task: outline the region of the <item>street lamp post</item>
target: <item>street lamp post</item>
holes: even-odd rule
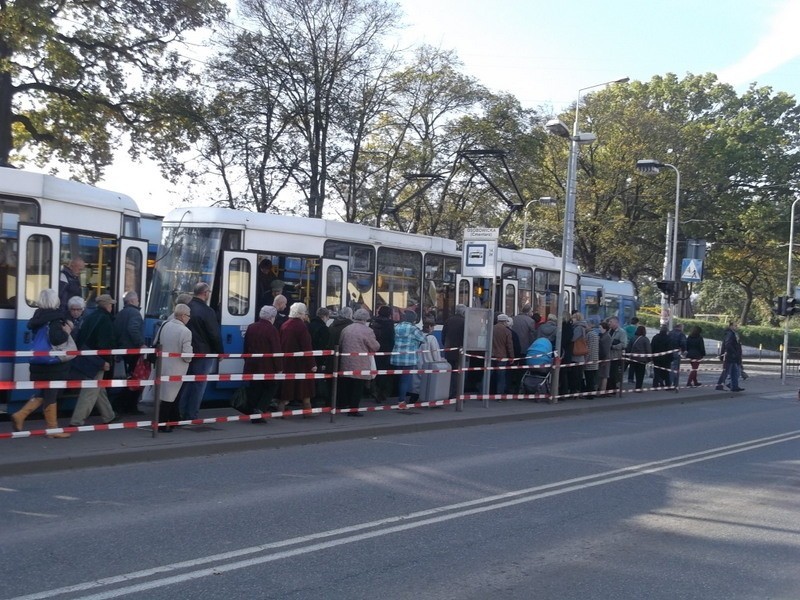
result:
[[[523,209],[524,225],[523,229],[522,248],[526,248],[527,244],[528,218],[528,207],[533,203],[538,203],[542,205],[551,205],[555,204],[555,199],[551,197],[547,196],[536,199],[529,200],[525,205]]]
[[[795,208],[798,202],[800,202],[800,198],[796,198],[793,202],[791,206],[789,248],[788,252],[787,269],[786,292],[787,298],[795,296],[792,287],[792,273],[793,253],[795,220]],[[784,323],[784,336],[782,354],[782,361],[781,372],[782,384],[786,385],[786,375],[788,364],[789,330],[789,315],[786,315]]]
[[[629,81],[629,77],[625,77],[578,89],[575,110],[575,116],[571,135],[564,123],[556,119],[547,122],[546,129],[552,134],[569,139],[570,143],[570,148],[567,173],[565,205],[560,272],[556,336],[554,351],[554,369],[550,403],[557,403],[560,375],[562,336],[563,323],[567,304],[566,291],[566,268],[568,262],[573,262],[574,240],[574,229],[577,177],[577,167],[580,145],[591,143],[597,139],[593,133],[580,133],[578,129],[580,102],[582,93],[588,90],[615,83],[625,83]]]
[[[658,174],[661,168],[670,168],[676,173],[676,183],[675,202],[674,221],[672,231],[673,235],[672,246],[672,256],[670,261],[670,267],[669,280],[673,282],[673,298],[668,298],[669,309],[668,326],[670,331],[673,327],[674,321],[675,303],[673,303],[674,296],[677,292],[679,279],[678,257],[679,247],[679,221],[681,175],[679,170],[676,166],[651,159],[637,160],[636,167],[639,172],[649,174]]]

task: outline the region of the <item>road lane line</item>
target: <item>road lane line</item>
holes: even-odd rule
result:
[[[13,598],[8,600],[42,600],[65,594],[87,591],[144,578],[196,567],[296,545],[307,544],[299,547],[146,582],[139,583],[83,597],[86,600],[101,600],[118,597],[275,561],[456,519],[629,479],[800,439],[800,429],[780,434],[645,463],[518,490],[364,523],[171,564]],[[325,541],[317,541],[337,536],[347,536]]]

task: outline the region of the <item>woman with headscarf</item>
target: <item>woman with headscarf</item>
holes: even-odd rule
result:
[[[281,348],[283,353],[309,352],[313,350],[311,337],[307,327],[308,315],[308,309],[304,303],[297,302],[291,305],[288,318],[280,329]],[[311,398],[314,394],[315,388],[314,379],[301,379],[295,380],[287,379],[281,383],[279,410],[284,411],[288,403],[294,401],[301,401],[304,410],[312,410]],[[283,364],[285,373],[315,373],[317,369],[315,358],[314,356],[284,357]],[[312,416],[309,412],[303,418]]]
[[[367,354],[378,351],[380,344],[376,338],[374,331],[369,327],[370,313],[362,308],[355,311],[353,316],[354,322],[342,330],[340,340],[340,351],[342,355],[340,361],[340,370],[345,371],[370,371],[374,363]],[[348,408],[353,409],[359,408],[364,389],[364,382],[374,378],[374,374],[356,374],[344,376],[339,379],[339,398],[348,402]],[[363,413],[356,411],[350,411],[347,416],[362,417]],[[356,357],[355,353],[362,354]]]

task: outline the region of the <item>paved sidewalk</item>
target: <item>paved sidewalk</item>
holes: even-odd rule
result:
[[[782,385],[779,375],[753,372],[746,383],[746,391],[738,393],[716,391],[713,385],[664,391],[624,392],[622,396],[590,399],[567,399],[554,404],[524,400],[489,401],[487,408],[481,400],[466,400],[463,412],[457,412],[454,406],[371,412],[359,419],[337,414],[332,423],[330,414],[322,414],[309,419],[296,416],[284,419],[270,419],[267,423],[235,422],[180,427],[169,433],[160,433],[154,438],[150,429],[132,428],[75,433],[68,439],[49,439],[39,435],[18,439],[0,439],[0,472],[7,475],[96,467],[305,444],[460,427],[558,417],[602,411],[633,409],[651,406],[678,405],[686,402],[771,397],[786,395],[786,399],[797,399],[796,383]],[[221,408],[202,410],[202,418],[231,416],[235,411]],[[42,421],[33,419],[25,424],[29,430],[43,427]],[[710,381],[717,376],[709,372],[705,381]]]

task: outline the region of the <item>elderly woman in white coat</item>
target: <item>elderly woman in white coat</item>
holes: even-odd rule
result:
[[[185,326],[190,318],[191,309],[188,305],[180,303],[176,305],[172,316],[164,324],[159,331],[156,338],[156,345],[160,344],[162,353],[192,353],[192,332]],[[160,399],[164,408],[163,419],[169,422],[180,421],[178,405],[175,401],[183,383],[179,380],[160,383]],[[161,374],[165,376],[170,375],[185,376],[192,358],[188,357],[163,357],[161,365]],[[171,432],[173,426],[161,426],[158,431]]]
[[[353,318],[354,322],[342,330],[339,345],[340,352],[344,354],[351,353],[359,353],[364,355],[358,356],[351,356],[343,355],[340,360],[340,370],[345,371],[370,371],[375,369],[374,357],[365,354],[379,351],[380,344],[377,340],[373,329],[369,328],[370,312],[363,308],[355,311]],[[349,409],[359,409],[365,381],[373,379],[375,374],[360,374],[339,377],[339,398],[343,399],[342,406],[347,401]],[[356,411],[350,411],[347,416],[362,417],[363,413]]]

